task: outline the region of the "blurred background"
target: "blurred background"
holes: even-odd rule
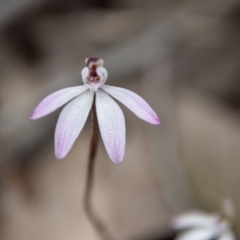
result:
[[[88,149],[91,132],[90,121],[85,127],[69,155],[62,161],[55,160],[53,143],[54,129],[60,110],[37,121],[29,121],[28,118],[39,101],[52,92],[62,88],[82,84],[80,75],[86,57],[96,56],[104,59],[109,75],[108,84],[127,88],[143,96],[156,111],[163,122],[163,126],[153,126],[142,121],[122,106],[126,117],[127,133],[126,155],[122,164],[118,167],[110,161],[101,142],[98,152],[92,203],[96,211],[106,224],[110,232],[116,240],[145,239],[159,239],[169,231],[171,218],[181,212],[196,209],[212,212],[219,210],[221,202],[226,196],[233,198],[236,210],[236,226],[240,227],[240,190],[240,113],[240,0],[234,0],[84,0],[0,0],[0,240],[98,240],[98,236],[86,217],[82,205],[86,174]]]

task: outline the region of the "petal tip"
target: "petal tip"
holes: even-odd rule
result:
[[[157,117],[159,116],[154,116],[154,118],[152,118],[152,121],[150,123],[154,125],[162,125],[162,124],[161,120]]]
[[[30,115],[28,119],[31,120],[36,120],[44,116],[45,115],[41,115],[41,114],[38,110],[37,108],[36,108],[31,115]]]
[[[62,159],[67,155],[61,152],[55,152],[55,156],[57,160],[61,160]]]
[[[122,160],[118,161],[113,162],[117,165],[121,165],[122,161]]]
[[[35,112],[33,112],[28,118],[28,120],[36,120],[37,118],[35,114]]]
[[[122,162],[124,158],[124,150],[119,152],[114,156],[110,157],[113,162],[117,165],[120,165]]]
[[[119,157],[121,156],[116,156],[118,157],[110,157],[110,158],[113,162],[114,163],[117,165],[120,165],[121,164],[123,160],[123,156]]]
[[[55,155],[56,159],[60,160],[64,158],[67,154],[66,150],[65,152],[63,148],[59,147],[56,146],[55,149]]]
[[[156,124],[154,125],[160,125],[158,126],[162,125],[162,124],[161,120],[157,118],[156,120]]]

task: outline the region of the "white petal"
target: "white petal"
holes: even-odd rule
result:
[[[190,212],[192,213],[188,213],[180,215],[174,218],[173,223],[173,228],[177,230],[184,229],[184,228],[201,227],[210,227],[216,224],[219,220],[219,216],[214,214],[207,214],[199,212]]]
[[[62,89],[53,93],[49,95],[41,101],[35,109],[33,113],[29,118],[30,120],[34,120],[42,117],[52,112],[63,105],[69,101],[82,93],[87,90],[87,87],[84,85],[81,86],[73,87]]]
[[[222,234],[222,236],[217,240],[235,240],[236,238],[232,232],[228,231]]]
[[[178,236],[175,240],[210,240],[216,236],[215,232],[209,229],[197,229],[195,230],[191,230],[183,233]]]
[[[85,85],[87,82],[87,78],[89,74],[89,69],[86,67],[85,66],[82,70],[81,74],[82,76],[82,80]]]
[[[101,67],[97,67],[96,71],[98,76],[100,77],[100,80],[102,86],[106,81],[108,77],[108,73],[106,69],[105,68],[100,66]]]
[[[126,132],[124,115],[122,111],[118,105],[108,94],[101,90],[98,90],[96,94],[96,108],[99,126],[104,145],[106,149],[109,156],[114,163],[119,164],[122,162],[124,154],[125,148],[125,140],[126,142],[125,136]]]
[[[58,159],[64,158],[70,150],[81,131],[84,125],[89,114],[89,112],[92,106],[94,94],[88,91],[76,98],[72,101],[66,106],[65,106],[60,115],[57,124],[55,132],[55,154]]]
[[[123,104],[128,108],[140,118],[152,124],[156,125],[160,125],[161,123],[157,115],[152,109],[146,101],[141,97],[135,93],[129,90],[117,87],[110,86],[106,85],[105,85],[101,88],[104,90]]]

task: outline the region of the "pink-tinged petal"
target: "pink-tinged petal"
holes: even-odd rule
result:
[[[205,227],[211,227],[216,225],[220,219],[221,218],[217,215],[213,214],[207,214],[200,212],[192,212],[184,214],[178,216],[174,218],[173,223],[173,228],[177,230],[180,230],[186,228]]]
[[[160,125],[161,123],[157,115],[145,100],[141,97],[135,93],[129,90],[117,87],[109,86],[110,85],[105,85],[101,88],[104,90],[123,104],[128,108],[141,119],[155,125]]]
[[[101,135],[107,152],[110,158],[114,163],[119,164],[122,162],[124,156],[125,148],[126,134],[125,121],[124,116],[122,111],[118,105],[108,94],[101,90],[98,90],[96,94],[96,108],[99,126]]]
[[[73,87],[63,89],[55,92],[49,95],[41,101],[35,109],[31,116],[29,118],[30,120],[34,120],[42,117],[47,115],[63,105],[69,101],[82,93],[88,89],[85,85],[81,86]]]
[[[72,147],[76,139],[80,133],[84,125],[89,114],[89,112],[92,106],[94,94],[88,91],[77,97],[64,107],[60,115],[56,126],[55,135],[55,154],[57,159],[61,159],[65,157]]]
[[[208,240],[212,239],[217,236],[216,235],[215,231],[211,229],[197,229],[195,230],[191,230],[183,233],[179,235],[176,239],[177,240]]]

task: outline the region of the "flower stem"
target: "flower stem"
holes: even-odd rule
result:
[[[93,185],[94,171],[94,166],[95,162],[99,139],[99,131],[97,117],[96,112],[95,97],[94,100],[91,111],[92,123],[92,135],[90,143],[90,149],[88,161],[87,177],[84,198],[84,207],[86,214],[88,217],[93,226],[102,238],[106,240],[110,239],[112,240],[104,224],[103,223],[94,212],[91,205],[91,198]]]

